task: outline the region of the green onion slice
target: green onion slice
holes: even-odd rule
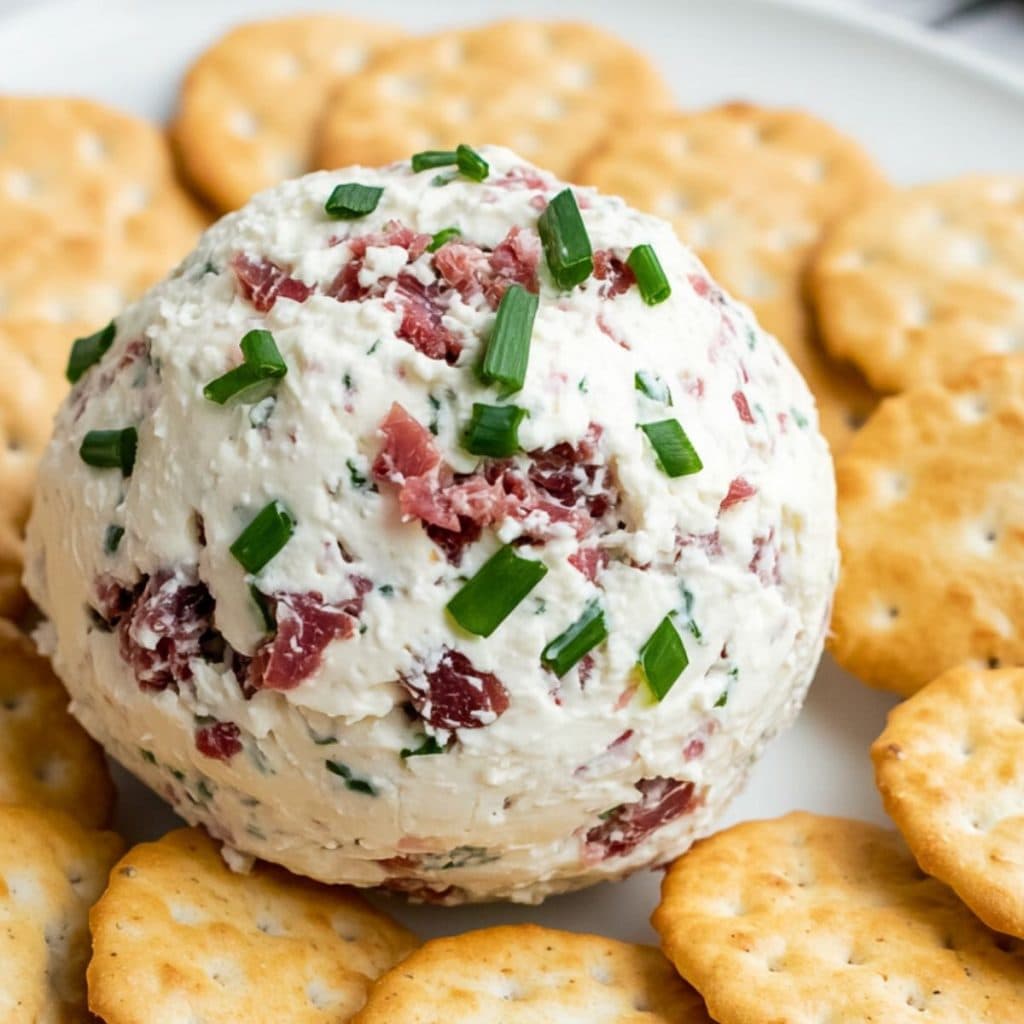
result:
[[[433,736],[425,736],[417,747],[411,748],[403,748],[400,753],[401,759],[407,759],[411,757],[434,755],[444,753],[444,749]]]
[[[117,552],[126,529],[123,526],[115,524],[109,524],[105,530],[104,539],[104,549],[106,553],[113,554]]]
[[[84,437],[79,450],[81,459],[89,465],[99,468],[119,468],[125,478],[130,476],[134,466],[138,442],[137,431],[134,426],[121,429],[89,431]]]
[[[489,173],[489,165],[486,160],[470,146],[463,144],[458,144],[456,151],[456,162],[459,172],[464,176],[474,181],[481,182],[486,179]]]
[[[273,634],[277,631],[276,610],[275,603],[272,598],[261,591],[254,584],[250,586],[250,594],[256,606],[265,629],[268,634]]]
[[[666,475],[673,478],[698,473],[704,465],[682,427],[676,419],[664,420],[640,425],[655,451],[659,464]]]
[[[640,650],[639,663],[649,688],[658,701],[662,701],[689,663],[683,642],[670,617],[666,616]]]
[[[589,652],[608,637],[608,633],[603,610],[596,600],[587,605],[580,618],[546,646],[542,652],[541,659],[543,664],[561,678]]]
[[[287,375],[287,366],[270,331],[257,329],[248,332],[241,340],[240,347],[243,354],[243,363],[207,384],[202,392],[207,399],[221,405],[236,397],[247,403],[253,403],[263,400],[275,381]]]
[[[642,370],[635,373],[634,383],[636,389],[652,400],[670,406],[674,405],[670,389],[661,377],[646,371]]]
[[[383,187],[365,185],[358,183],[345,183],[335,187],[325,204],[325,212],[332,217],[339,219],[356,219],[367,215],[375,210],[384,191]]]
[[[547,567],[541,562],[519,557],[512,546],[506,545],[490,558],[447,604],[447,610],[454,620],[468,632],[485,637],[490,636],[548,572]]]
[[[591,245],[573,192],[567,187],[552,199],[538,220],[538,229],[545,252],[547,264],[558,286],[567,291],[588,278],[594,269]]]
[[[376,790],[370,781],[354,776],[348,766],[343,763],[327,759],[325,763],[327,770],[343,779],[347,788],[352,791],[376,797]]]
[[[280,552],[294,533],[296,521],[290,510],[280,501],[274,500],[262,509],[242,532],[230,547],[230,552],[249,574],[256,574],[276,555]]]
[[[463,443],[466,450],[473,454],[498,458],[508,457],[520,450],[518,430],[520,424],[527,414],[525,409],[513,405],[501,406],[473,403],[472,416],[464,434]]]
[[[75,340],[72,345],[66,370],[66,376],[69,382],[74,383],[93,365],[98,362],[111,346],[116,336],[116,323],[112,320],[108,325],[95,333]]]
[[[411,159],[412,170],[416,173],[429,169],[433,169],[456,164],[457,160],[457,154],[455,150],[429,150],[419,152],[413,155]]]
[[[432,253],[436,251],[449,241],[462,236],[459,228],[454,226],[450,226],[439,231],[433,235],[430,243],[427,247],[427,251]]]
[[[656,305],[668,299],[671,294],[671,286],[653,247],[648,244],[642,244],[633,248],[626,262],[635,275],[642,298],[649,305]]]
[[[533,326],[539,303],[538,296],[526,290],[522,285],[512,284],[505,292],[500,302],[494,326],[481,369],[481,375],[486,383],[501,383],[511,393],[522,389],[526,377]]]

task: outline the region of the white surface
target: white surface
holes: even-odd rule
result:
[[[830,5],[762,0],[632,0],[574,0],[558,4],[558,16],[590,17],[619,31],[652,53],[675,86],[681,103],[693,105],[737,97],[801,105],[827,117],[862,140],[894,177],[902,181],[924,180],[971,170],[1024,170],[1024,80],[972,53],[915,32],[896,21],[878,22]],[[313,0],[180,0],[173,4],[144,4],[127,0],[69,0],[14,14],[0,26],[0,89],[84,93],[154,116],[166,115],[186,62],[228,23],[273,11],[347,6]],[[820,673],[798,725],[771,747],[744,795],[733,804],[725,821],[781,813],[794,807],[880,819],[882,814],[872,784],[866,749],[881,728],[890,698],[864,689],[829,664]],[[451,932],[488,923],[527,920],[636,938],[650,937],[647,918],[656,900],[657,877],[643,874],[627,882],[552,900],[540,909],[500,907],[439,910],[395,906],[401,916],[424,934]],[[389,3],[388,16],[416,28],[466,21],[465,4],[452,0]],[[121,824],[132,837],[154,833],[168,819],[155,802],[129,785],[122,805]],[[542,0],[482,0],[473,7],[476,19],[500,13],[551,16],[553,5]]]

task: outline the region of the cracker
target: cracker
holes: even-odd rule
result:
[[[866,823],[797,812],[781,818],[737,825],[698,843],[668,870],[653,921],[671,960],[705,998],[712,1017],[721,1024],[851,1024],[873,1021],[889,1024],[965,1024],[969,1021],[1005,1024],[1024,1019],[1024,945],[988,930],[938,881],[924,876],[896,833]]]
[[[320,130],[318,164],[326,169],[354,164],[376,165],[407,158],[415,151],[452,148],[459,143],[507,145],[532,162],[564,177],[607,131],[620,126],[639,110],[668,109],[673,101],[667,86],[647,59],[621,40],[590,24],[514,20],[405,40],[386,53],[365,72],[340,86],[328,101]]]
[[[63,810],[88,827],[101,827],[109,822],[115,793],[103,752],[68,713],[68,696],[46,659],[36,653],[30,641],[10,623],[0,619],[0,804],[35,805]]]
[[[878,390],[895,393],[925,382],[954,380],[974,359],[985,355],[1024,351],[1024,176],[971,176],[897,191],[872,198],[836,221],[815,258],[809,282],[826,346],[835,356],[854,362]]]
[[[397,27],[338,15],[294,16],[244,24],[230,31],[199,57],[184,79],[172,133],[183,169],[195,188],[215,207],[223,212],[243,205],[254,193],[310,170],[315,127],[331,88],[360,71],[385,48],[404,35]]]
[[[89,954],[88,911],[105,886],[110,867],[120,854],[124,844],[114,833],[87,830],[59,811],[0,806],[0,1019],[7,1024],[83,1024],[87,1023],[85,972]]]
[[[989,927],[1024,939],[1024,669],[982,670],[960,666],[944,674],[890,713],[887,726],[872,748],[876,779],[885,804],[922,869],[949,885]]]
[[[565,932],[531,925],[493,927],[428,942],[378,982],[354,1024],[535,1024],[572,1024],[584,1020],[591,1024],[711,1024],[701,1000],[656,949],[589,935]]]
[[[870,685],[908,695],[948,669],[963,662],[994,666],[1024,663],[1024,459],[1024,356],[994,357],[980,361],[952,386],[925,385],[886,400],[836,463],[842,569],[835,599],[829,646],[838,663]]]
[[[823,431],[837,451],[873,409],[874,397],[857,373],[828,359],[820,348],[803,296],[803,278],[811,252],[828,224],[850,204],[881,186],[881,174],[858,144],[827,124],[803,112],[733,103],[701,111],[630,119],[627,126],[620,126],[577,167],[576,178],[671,220],[682,239],[694,247],[713,275],[733,294],[751,306],[763,326],[783,342],[817,398]]]
[[[403,958],[417,944],[413,936],[347,888],[324,886],[267,865],[257,865],[249,875],[235,874],[224,864],[216,844],[199,829],[182,829],[131,850],[112,871],[110,886],[91,914],[94,954],[88,970],[90,1008],[108,1024],[148,1024],[153,1021],[203,1020],[203,1024],[235,1024],[239,1021],[287,1021],[291,1024],[341,1024],[363,1005],[370,982]]]

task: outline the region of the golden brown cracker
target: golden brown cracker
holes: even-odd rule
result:
[[[1024,1018],[1024,945],[986,929],[947,888],[922,873],[896,833],[862,822],[797,812],[778,819],[739,824],[698,843],[668,870],[653,920],[667,953],[685,978],[703,994],[712,1017],[721,1024],[858,1024],[869,1021],[891,1024],[964,1024],[968,1021],[1009,1023]]]
[[[676,973],[657,949],[584,934],[572,933],[529,925],[490,928],[428,942],[375,984],[364,1009],[357,1015],[353,1024],[537,1024],[567,1024],[583,1020],[597,1024],[712,1024],[700,998]]]
[[[355,164],[375,165],[406,158],[416,151],[454,148],[458,143],[506,145],[536,164],[564,177],[605,133],[622,125],[639,110],[668,109],[672,101],[668,88],[648,60],[622,40],[588,23],[511,20],[405,40],[383,54],[366,72],[342,84],[328,101],[321,125],[317,160],[320,167],[332,168]]]
[[[923,385],[885,400],[836,463],[842,568],[835,599],[829,648],[841,665],[870,685],[909,695],[946,670],[966,661],[983,667],[1024,663],[1024,452],[1024,356],[994,357],[979,361],[953,385]]]
[[[826,346],[835,356],[855,363],[878,390],[895,393],[931,381],[952,381],[980,356],[1024,351],[1024,176],[970,176],[875,196],[836,220],[815,258],[809,282]]]
[[[239,1021],[287,1021],[291,1024],[341,1024],[363,1005],[371,981],[402,959],[417,944],[413,936],[347,888],[326,886],[290,875],[280,868],[259,864],[247,875],[233,873],[223,861],[215,843],[198,829],[182,829],[131,850],[112,871],[110,886],[91,914],[94,954],[88,970],[90,1008],[108,1024],[147,1024],[159,1020],[200,1019],[206,1024],[235,1024]]]
[[[85,1024],[90,1020],[86,1007],[85,971],[89,955],[88,910],[105,886],[109,870],[124,846],[114,833],[89,831],[61,812],[0,805],[0,1019],[9,1024]]]
[[[54,808],[66,812],[87,827],[102,827],[109,822],[115,793],[103,752],[68,713],[68,696],[46,659],[37,654],[31,642],[10,623],[0,619],[0,804],[16,804]]]
[[[696,112],[633,117],[626,126],[619,126],[578,166],[576,178],[672,221],[681,238],[694,247],[713,275],[737,297],[751,306],[763,326],[783,342],[817,398],[823,431],[835,450],[840,450],[875,405],[874,396],[857,373],[830,360],[820,348],[803,296],[803,279],[810,255],[826,228],[847,206],[882,186],[881,174],[857,143],[814,116],[798,111],[734,103]]]
[[[198,58],[183,82],[172,134],[185,174],[197,190],[218,210],[229,211],[242,205],[255,193],[311,169],[315,129],[327,96],[337,84],[358,73],[384,49],[406,35],[394,26],[338,15],[321,14],[289,17],[242,24],[231,30]]]
[[[872,748],[876,779],[886,807],[922,868],[954,889],[975,914],[993,929],[1024,938],[1024,668],[985,670],[963,666],[945,673],[890,713],[887,726]]]

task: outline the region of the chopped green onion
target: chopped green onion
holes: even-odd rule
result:
[[[474,181],[481,182],[485,180],[489,173],[489,165],[486,160],[470,146],[463,144],[458,144],[456,151],[456,161],[460,174]]]
[[[512,284],[505,292],[500,302],[494,326],[481,369],[481,376],[488,383],[502,383],[511,393],[522,389],[526,377],[533,326],[539,303],[538,296],[528,291],[519,284]]]
[[[236,397],[247,403],[258,402],[267,396],[267,388],[287,374],[287,366],[271,333],[266,330],[251,330],[241,339],[240,346],[244,360],[242,364],[207,384],[202,392],[207,399],[221,405]]]
[[[296,520],[288,508],[280,501],[274,500],[263,508],[242,532],[230,547],[230,552],[249,574],[256,574],[277,554],[281,551],[293,534],[296,526]]]
[[[714,709],[724,707],[728,704],[728,689],[724,689],[713,705]]]
[[[118,549],[125,532],[125,527],[115,524],[111,524],[107,526],[104,537],[104,549],[107,554],[114,554]]]
[[[672,395],[670,390],[661,377],[646,371],[636,371],[634,380],[636,389],[652,400],[671,406],[673,405]]]
[[[411,157],[412,170],[416,173],[429,169],[453,165],[457,163],[457,153],[453,150],[431,150],[418,152]]]
[[[651,423],[639,424],[655,451],[660,467],[670,477],[678,477],[698,473],[703,467],[703,463],[693,447],[681,425],[674,418]]]
[[[464,434],[463,447],[472,454],[504,459],[520,450],[518,430],[520,424],[527,414],[525,409],[513,405],[497,406],[479,403],[473,403],[472,416]]]
[[[367,215],[375,210],[384,191],[383,187],[365,185],[358,183],[345,183],[335,187],[325,204],[324,211],[332,217],[339,219],[356,219]]]
[[[329,771],[343,779],[347,788],[352,791],[376,797],[376,790],[370,781],[354,776],[348,766],[343,763],[327,759],[324,763]]]
[[[591,650],[607,638],[608,633],[603,610],[596,600],[587,605],[579,619],[545,647],[541,656],[542,663],[561,678]]]
[[[400,753],[401,759],[407,759],[411,757],[441,754],[445,750],[433,736],[425,736],[419,746],[412,748],[403,748]]]
[[[123,476],[130,476],[134,466],[137,448],[137,432],[135,427],[129,427],[118,430],[90,430],[83,439],[79,451],[81,459],[89,465],[100,468],[120,468]]]
[[[455,238],[461,237],[461,232],[458,227],[452,226],[441,230],[434,234],[430,243],[427,247],[427,251],[432,253],[436,251],[449,241]]]
[[[95,333],[75,340],[72,345],[66,370],[66,376],[69,382],[74,383],[93,365],[98,362],[111,346],[116,336],[116,323],[112,320],[108,325]]]
[[[671,294],[671,286],[653,247],[648,244],[642,244],[633,248],[626,262],[635,275],[642,298],[649,305],[656,305],[668,299]]]
[[[584,281],[593,272],[593,261],[591,245],[573,192],[567,187],[552,199],[538,220],[538,229],[544,249],[547,263],[553,277],[560,288],[568,290]]]
[[[261,620],[267,633],[271,634],[277,631],[276,609],[272,598],[262,592],[253,584],[249,589],[254,602],[260,614]]]
[[[506,545],[497,551],[459,591],[447,604],[447,611],[457,623],[469,632],[484,637],[490,636],[548,572],[547,567],[541,562],[519,557],[512,546]]]
[[[640,650],[639,662],[648,686],[658,701],[663,700],[688,664],[688,657],[681,639],[669,616],[666,616]]]

